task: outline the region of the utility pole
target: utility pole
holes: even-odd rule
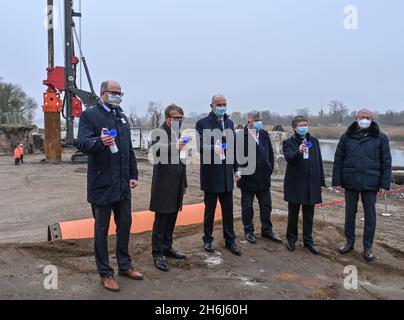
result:
[[[45,160],[51,162],[57,162],[61,161],[62,150],[61,147],[61,125],[60,114],[61,102],[60,97],[56,90],[52,85],[48,85],[48,89],[44,94],[44,104],[43,109],[44,113],[45,139]],[[48,73],[54,70],[54,11],[53,0],[47,0],[48,20],[48,70],[47,68]]]

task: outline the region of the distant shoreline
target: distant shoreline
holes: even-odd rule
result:
[[[347,127],[310,127],[310,133],[319,139],[324,140],[338,140],[341,136],[347,129]],[[404,128],[398,127],[381,127],[381,129],[389,138],[390,142],[404,142]],[[272,130],[273,126],[267,126],[267,129]],[[400,149],[404,147],[404,146],[399,146]],[[290,128],[284,128],[288,130]]]

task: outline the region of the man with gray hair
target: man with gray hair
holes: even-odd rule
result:
[[[254,212],[253,205],[254,197],[257,197],[259,205],[261,225],[261,236],[281,244],[282,240],[279,237],[273,234],[272,225],[270,217],[272,209],[272,204],[270,191],[271,181],[271,177],[274,166],[274,153],[269,134],[263,127],[261,112],[253,110],[248,113],[248,122],[244,129],[237,132],[237,142],[242,144],[237,146],[238,162],[240,166],[241,178],[237,183],[237,187],[241,189],[241,196],[242,218],[246,240],[252,244],[256,244],[256,238],[254,234],[254,226],[253,222]]]
[[[365,222],[363,243],[364,247],[364,257],[366,261],[373,261],[376,257],[372,251],[372,247],[375,235],[376,223],[376,204],[378,191],[389,190],[391,182],[391,172],[392,160],[390,152],[389,141],[386,135],[380,131],[379,127],[374,120],[373,113],[368,109],[364,108],[357,112],[354,122],[341,137],[336,151],[334,160],[332,185],[340,189],[341,187],[345,189],[345,199],[346,203],[345,212],[345,234],[347,241],[339,250],[340,254],[345,254],[354,249],[355,237],[355,224],[359,196],[360,194],[364,210]]]
[[[101,86],[101,98],[97,105],[81,113],[78,136],[76,147],[88,156],[87,193],[87,199],[91,206],[95,221],[94,228],[94,247],[96,263],[103,287],[108,290],[116,292],[120,290],[119,285],[114,276],[114,271],[109,264],[108,235],[111,214],[113,210],[116,227],[116,258],[119,269],[119,275],[135,280],[143,280],[143,275],[134,269],[128,248],[132,221],[131,210],[131,190],[137,186],[138,175],[137,164],[131,140],[129,123],[120,106],[123,94],[120,83],[113,81],[104,81]]]

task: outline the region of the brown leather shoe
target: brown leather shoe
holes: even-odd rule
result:
[[[137,271],[132,268],[127,271],[119,271],[119,275],[122,276],[129,278],[133,280],[143,280],[144,278],[143,274]]]
[[[119,292],[120,290],[120,289],[119,285],[114,276],[108,276],[101,279],[102,284],[104,287],[106,289],[113,292]]]

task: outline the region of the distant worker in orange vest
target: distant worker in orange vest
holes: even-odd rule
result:
[[[20,163],[20,161],[21,155],[19,146],[17,145],[14,150],[14,153],[15,165],[19,165]]]
[[[22,165],[24,163],[23,159],[24,155],[24,146],[21,142],[18,147],[20,152],[20,161]]]

